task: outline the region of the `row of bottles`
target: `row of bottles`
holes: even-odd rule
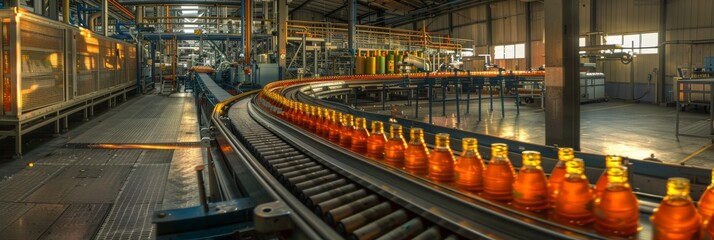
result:
[[[559,223],[581,226],[592,226],[599,233],[612,236],[629,237],[639,232],[639,203],[628,182],[627,168],[620,156],[608,155],[605,159],[606,169],[592,188],[585,174],[583,160],[574,157],[573,148],[558,148],[558,162],[547,178],[541,166],[541,154],[535,151],[522,151],[522,165],[517,174],[508,155],[508,145],[499,143],[491,144],[491,158],[486,165],[478,150],[478,141],[474,138],[462,138],[462,151],[457,160],[450,147],[450,137],[446,133],[435,134],[435,148],[430,151],[424,142],[424,131],[418,127],[410,129],[408,143],[404,138],[402,125],[390,123],[388,135],[384,131],[384,122],[372,121],[369,132],[366,119],[293,101],[282,101],[278,106],[289,111],[281,112],[281,117],[343,147],[412,174],[480,196],[493,201],[503,202],[516,209],[543,214]],[[667,194],[651,217],[654,239],[698,239],[703,231],[714,232],[714,221],[709,221],[714,211],[714,179],[699,201],[698,211],[689,195],[689,181],[684,178],[670,178],[667,183]]]

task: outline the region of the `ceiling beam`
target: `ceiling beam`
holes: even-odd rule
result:
[[[302,8],[306,5],[312,1],[313,0],[305,0],[305,1],[296,7],[290,10],[289,13],[290,14],[291,14],[296,11]]]
[[[344,5],[340,7],[325,14],[325,16],[329,16],[345,8],[347,6],[345,5]]]

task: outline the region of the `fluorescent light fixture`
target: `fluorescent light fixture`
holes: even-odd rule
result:
[[[189,5],[187,6],[180,6],[181,9],[197,9],[200,7],[196,6]]]

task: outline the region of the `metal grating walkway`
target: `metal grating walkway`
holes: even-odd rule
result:
[[[153,95],[140,96],[88,122],[87,126],[68,132],[61,138],[62,144],[55,144],[26,155],[23,160],[34,164],[11,174],[0,176],[0,239],[154,239],[154,229],[150,221],[154,210],[194,206],[198,204],[197,183],[193,167],[203,163],[203,150],[199,148],[182,148],[171,150],[140,149],[148,143],[180,146],[193,145],[200,140],[193,100],[190,95],[180,94],[169,97]],[[129,144],[140,147],[120,148],[93,148],[88,146],[96,143]]]

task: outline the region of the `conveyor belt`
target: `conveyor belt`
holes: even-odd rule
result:
[[[323,220],[322,224],[341,236],[352,239],[373,239],[380,236],[390,239],[396,236],[407,237],[421,236],[425,239],[439,239],[453,237],[468,238],[524,239],[535,235],[553,239],[586,238],[598,238],[597,234],[591,231],[559,225],[554,225],[540,218],[518,213],[505,207],[486,203],[443,189],[424,180],[397,173],[390,169],[375,164],[337,146],[324,143],[320,138],[285,123],[271,115],[256,105],[266,106],[266,102],[259,98],[252,103],[240,101],[231,106],[227,115],[230,120],[232,133],[266,171],[287,191],[316,217]]]
[[[351,239],[374,239],[380,237],[386,239],[404,238],[427,239],[447,239],[456,237],[450,233],[396,204],[348,179],[316,160],[310,153],[306,153],[295,147],[261,125],[246,113],[243,104],[235,104],[229,113],[233,127],[234,133],[240,140],[271,174],[276,179],[309,209],[342,236]]]
[[[250,172],[260,175],[263,181],[276,183],[261,185],[281,194],[286,202],[294,201],[294,205],[288,204],[304,220],[303,224],[319,229],[331,229],[320,237],[340,236],[355,239],[383,237],[388,238],[422,235],[430,239],[437,238],[430,234],[438,233],[440,238],[457,237],[462,238],[529,239],[535,236],[547,239],[589,239],[606,238],[590,228],[570,226],[557,223],[544,214],[516,211],[506,204],[488,201],[477,195],[466,193],[407,174],[340,147],[283,120],[270,112],[279,111],[262,98],[257,97],[252,100],[242,99],[226,105],[227,100],[217,106],[219,123],[230,129],[227,138],[246,150],[244,156],[252,162]],[[385,121],[385,117],[361,112],[342,104],[320,100],[315,96],[303,93],[300,88],[309,89],[303,84],[286,83],[280,93],[298,101],[324,106],[378,120]],[[638,192],[640,200],[640,224],[642,229],[635,239],[650,239],[651,228],[648,219],[660,199],[661,192]],[[635,184],[653,185],[663,188],[666,178],[658,178],[660,167],[644,170],[640,168],[652,164],[647,162],[634,162],[638,174],[629,177]],[[432,126],[425,135],[432,136],[442,130],[453,134],[452,148],[464,136],[460,131]],[[537,150],[544,152],[544,168],[549,169],[554,163],[552,148],[541,146]],[[528,150],[538,146],[508,142],[515,151],[509,154],[512,159],[521,159],[517,151]],[[345,82],[336,80],[341,87],[381,84],[372,80]],[[594,182],[603,170],[596,164],[586,169],[586,174]],[[682,171],[700,173],[699,169],[671,168],[669,175]],[[579,157],[595,160],[602,156],[578,153]],[[327,92],[335,90],[322,83],[314,85]],[[420,127],[420,123],[404,120],[408,126]],[[495,137],[483,136],[488,141],[498,141]],[[482,148],[481,152],[487,159],[489,154]],[[460,146],[453,149],[456,154],[460,151]],[[220,101],[226,98],[215,97]],[[693,193],[695,199],[699,193]]]

